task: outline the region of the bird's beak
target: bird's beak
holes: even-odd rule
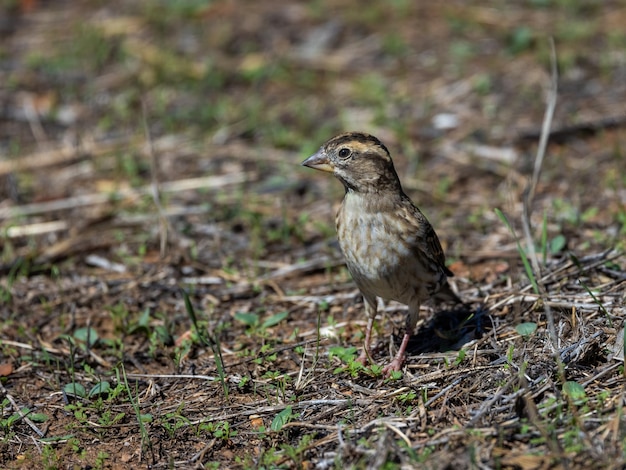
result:
[[[318,170],[326,172],[334,172],[334,168],[330,162],[326,154],[322,148],[319,151],[302,162],[302,165]]]

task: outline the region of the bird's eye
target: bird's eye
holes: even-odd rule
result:
[[[351,151],[347,148],[343,148],[339,150],[338,155],[339,157],[344,159],[349,157],[351,153]]]

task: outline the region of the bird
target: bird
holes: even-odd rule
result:
[[[396,301],[409,306],[401,344],[393,359],[381,371],[388,376],[394,371],[400,371],[405,361],[407,345],[419,318],[420,305],[431,298],[459,303],[463,303],[450,287],[447,280],[454,273],[447,267],[443,249],[435,231],[426,217],[404,192],[388,149],[378,138],[364,132],[347,132],[331,138],[314,154],[302,162],[303,166],[333,174],[344,186],[345,194],[335,219],[338,241],[349,272],[363,297],[367,321],[363,349],[358,359],[363,365],[373,362],[370,345],[372,330],[377,312],[377,298]]]

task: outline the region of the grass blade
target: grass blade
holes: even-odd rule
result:
[[[524,266],[526,273],[531,283],[534,292],[539,296],[539,288],[536,279],[529,260],[513,228],[508,220],[506,216],[500,209],[496,208],[495,210],[496,214],[501,220],[505,224],[512,234],[515,240],[517,248]]]
[[[220,343],[216,334],[213,338],[205,329],[199,328],[196,314],[187,292],[181,288],[182,295],[184,300],[186,310],[190,318],[195,331],[200,341],[204,344],[210,347],[214,354],[218,375],[223,389],[224,395],[227,399],[229,392],[228,386],[226,382]]]

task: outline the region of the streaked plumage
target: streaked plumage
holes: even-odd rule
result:
[[[361,358],[364,362],[370,358],[369,346],[372,328],[377,306],[377,297],[401,302],[409,307],[404,337],[397,354],[384,371],[399,370],[404,360],[406,346],[419,317],[420,304],[438,293],[443,294],[451,300],[459,301],[447,285],[447,277],[454,275],[445,265],[445,257],[436,233],[426,218],[403,191],[388,150],[378,139],[368,134],[352,132],[334,137],[322,146],[318,152],[304,161],[303,165],[319,170],[333,173],[344,185],[346,192],[336,218],[338,239],[349,271],[363,296],[368,317],[364,350]]]

